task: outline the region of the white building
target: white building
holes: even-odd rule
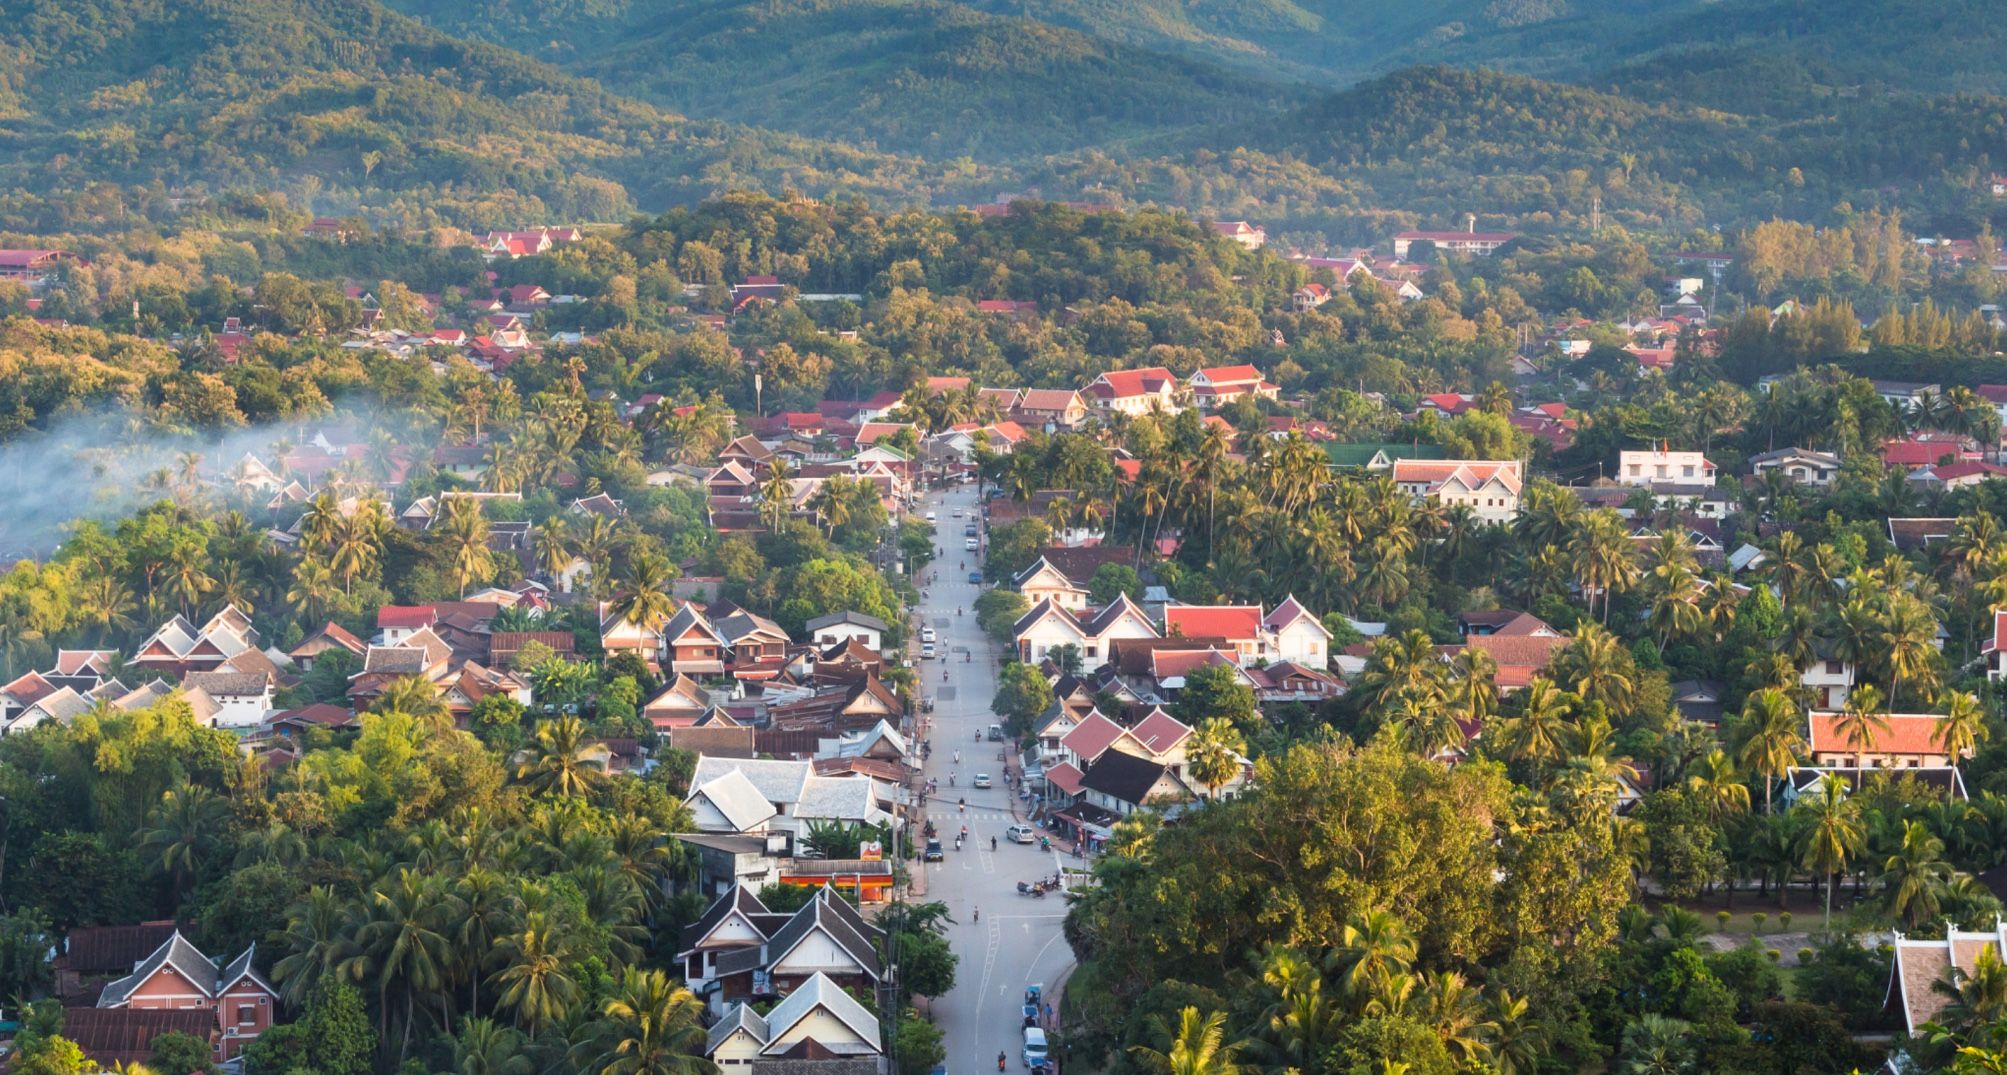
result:
[[[1619,469],[1616,479],[1621,484],[1648,487],[1661,484],[1681,486],[1714,486],[1717,466],[1705,458],[1704,452],[1652,450],[1627,450],[1620,452]]]
[[[1479,520],[1488,523],[1508,523],[1517,517],[1523,484],[1523,471],[1518,460],[1434,460],[1404,459],[1393,462],[1392,477],[1400,487],[1418,499],[1430,499],[1444,505],[1460,504],[1469,508]]]

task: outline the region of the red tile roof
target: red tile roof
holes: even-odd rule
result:
[[[1159,393],[1164,385],[1175,382],[1173,375],[1164,367],[1149,367],[1144,369],[1111,371],[1103,374],[1089,387],[1089,391],[1106,398],[1122,398]]]
[[[417,628],[429,626],[437,620],[437,610],[432,606],[403,606],[387,605],[380,608],[377,624],[379,628]]]
[[[1233,641],[1252,640],[1258,637],[1263,611],[1260,605],[1234,606],[1189,606],[1171,605],[1164,609],[1166,635],[1203,636],[1220,636]]]
[[[1161,755],[1177,746],[1192,734],[1192,729],[1161,709],[1157,709],[1130,729],[1131,735],[1156,754]]]
[[[1888,730],[1868,729],[1868,742],[1856,749],[1839,727],[1842,714],[1816,711],[1809,714],[1811,752],[1815,753],[1834,752],[1916,755],[1943,754],[1943,749],[1934,740],[1944,719],[1940,714],[1886,714]]]
[[[1251,381],[1258,382],[1263,378],[1260,371],[1250,363],[1230,366],[1203,368],[1197,372],[1214,385],[1232,384]]]
[[[1124,728],[1098,712],[1091,714],[1060,741],[1063,747],[1090,763],[1108,749],[1110,745],[1124,733]]]

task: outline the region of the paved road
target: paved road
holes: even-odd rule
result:
[[[948,847],[946,862],[925,865],[927,894],[916,898],[946,902],[958,924],[950,928],[949,940],[960,957],[954,990],[934,1003],[934,1017],[944,1031],[949,1075],[977,1075],[994,1070],[998,1052],[1007,1053],[1010,1072],[1022,1072],[1020,1007],[1027,982],[1056,983],[1073,961],[1060,929],[1066,904],[1054,895],[1037,900],[1017,893],[1014,884],[1057,870],[1057,856],[1007,841],[1004,830],[1013,823],[1012,792],[1004,787],[998,744],[974,741],[996,719],[988,710],[994,694],[998,654],[978,628],[972,606],[981,589],[965,580],[980,554],[964,551],[964,528],[978,512],[974,486],[959,486],[930,496],[925,509],[937,512],[937,545],[946,551],[923,578],[922,625],[936,629],[938,658],[921,664],[921,695],[936,699],[931,737],[934,750],[925,772],[939,781],[939,791],[929,806]],[[969,788],[975,773],[988,772],[995,786],[988,791]],[[971,839],[962,852],[953,851],[953,835],[966,823]],[[967,813],[957,812],[956,798],[967,798]],[[998,850],[990,851],[990,837],[998,838]]]

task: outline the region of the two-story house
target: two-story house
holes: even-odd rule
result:
[[[1620,484],[1647,487],[1663,485],[1712,487],[1716,480],[1717,468],[1702,452],[1650,449],[1620,451],[1617,479]]]
[[[1440,460],[1400,459],[1393,462],[1391,473],[1396,484],[1418,500],[1431,500],[1445,506],[1460,505],[1469,509],[1479,521],[1495,524],[1508,523],[1517,518],[1523,484],[1523,471],[1518,460]]]
[[[771,912],[749,887],[741,883],[714,901],[697,922],[683,930],[677,960],[689,988],[719,1012],[740,1001],[789,995],[819,975],[849,988],[875,989],[884,971],[879,954],[884,935],[831,887],[822,887],[799,909],[790,913]]]
[[[1111,371],[1100,375],[1085,388],[1082,393],[1096,410],[1135,417],[1153,412],[1172,414],[1180,409],[1177,400],[1178,379],[1164,367],[1149,367],[1144,369]]]
[[[1970,755],[1963,751],[1956,759],[1941,741],[1946,718],[1938,714],[1881,714],[1881,728],[1871,724],[1850,736],[1843,713],[1815,710],[1808,714],[1809,730],[1808,744],[1814,765],[1841,768],[1940,768]]]
[[[253,967],[255,945],[249,947],[222,969],[176,931],[126,976],[107,984],[94,1006],[104,1009],[192,1009],[213,1012],[217,1033],[215,1048],[219,1060],[235,1058],[244,1046],[272,1025],[279,994]]]
[[[1232,366],[1210,367],[1198,369],[1187,382],[1196,403],[1202,409],[1211,410],[1237,401],[1245,397],[1274,398],[1279,390],[1277,386],[1264,380],[1259,370],[1250,363]]]
[[[1133,568],[1135,564],[1135,547],[1122,543],[1073,547],[1051,546],[1040,548],[1037,559],[1012,578],[1012,583],[1031,605],[1046,600],[1077,614],[1087,611],[1090,601],[1090,585],[1094,575],[1102,566],[1110,564]]]
[[[1797,485],[1819,488],[1829,487],[1844,465],[1838,455],[1792,447],[1761,453],[1750,457],[1749,461],[1753,472],[1759,477],[1773,471],[1780,473]]]

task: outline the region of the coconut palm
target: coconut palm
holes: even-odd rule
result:
[[[1570,707],[1567,697],[1546,676],[1536,676],[1515,701],[1517,712],[1501,721],[1503,749],[1507,758],[1539,768],[1559,760],[1564,755]]]
[[[589,743],[586,725],[578,717],[566,715],[545,722],[538,728],[534,745],[518,755],[515,777],[537,794],[564,797],[585,796],[596,790],[606,779],[603,757],[596,744]]]
[[[1829,929],[1833,891],[1837,877],[1861,846],[1864,837],[1859,804],[1849,794],[1845,782],[1837,776],[1829,774],[1821,778],[1811,794],[1801,798],[1794,809],[1803,811],[1806,825],[1803,864],[1824,876],[1826,884],[1825,907],[1825,925]]]
[[[623,974],[618,993],[606,1001],[599,1017],[589,1027],[586,1039],[572,1053],[581,1061],[580,1070],[603,1075],[710,1075],[719,1069],[705,1057],[706,1032],[700,1018],[704,1006],[688,989],[658,970],[629,967]]]
[[[793,484],[785,460],[779,457],[770,460],[764,477],[759,484],[758,497],[758,515],[771,531],[777,533],[792,511]]]
[[[1892,710],[1899,706],[1900,691],[1906,681],[1921,683],[1934,690],[1936,679],[1933,661],[1936,652],[1937,618],[1925,603],[1906,592],[1900,592],[1893,600],[1887,616],[1881,623],[1880,649],[1890,677],[1890,706]]]
[[[1954,759],[1971,755],[1978,745],[1990,737],[1990,731],[1986,723],[1984,711],[1977,697],[1967,692],[1951,692],[1945,698],[1945,712],[1933,733],[1933,742]]]
[[[1945,842],[1933,835],[1924,820],[1913,818],[1905,821],[1899,848],[1887,857],[1879,880],[1888,900],[1890,912],[1904,921],[1912,929],[1936,917],[1941,907],[1940,897],[1952,878],[1954,870],[1944,858]]]
[[[286,954],[273,965],[274,980],[280,987],[282,998],[289,1004],[298,1006],[354,952],[349,938],[352,925],[350,907],[329,885],[314,885],[286,910],[286,927],[283,935]]]
[[[542,910],[531,910],[525,915],[521,931],[504,937],[497,951],[502,966],[490,980],[499,988],[498,1004],[515,1012],[517,1023],[536,1036],[554,1023],[561,1022],[579,993],[577,984],[568,972],[572,952],[563,930],[556,927]]]
[[[1178,1030],[1174,1034],[1156,1017],[1151,1018],[1159,1039],[1166,1047],[1162,1050],[1142,1045],[1132,1046],[1130,1051],[1142,1066],[1161,1075],[1240,1075],[1242,1068],[1235,1059],[1242,1047],[1242,1042],[1225,1042],[1226,1013],[1215,1011],[1202,1016],[1197,1008],[1189,1006],[1181,1010]]]
[[[1341,994],[1355,1010],[1392,978],[1404,974],[1413,965],[1417,951],[1416,941],[1397,917],[1383,910],[1352,915],[1341,931],[1339,941],[1326,956],[1327,970],[1336,973]]]
[[[160,868],[172,876],[173,901],[178,905],[186,891],[188,882],[221,832],[228,813],[228,804],[205,787],[183,784],[163,792],[160,801],[148,812],[146,826],[139,834],[139,846],[144,853],[157,854]]]
[[[1751,795],[1741,772],[1727,753],[1715,748],[1689,766],[1686,783],[1689,789],[1707,803],[1711,812],[1718,820],[1749,810]]]
[[[1742,704],[1742,714],[1734,726],[1736,762],[1762,778],[1762,813],[1770,812],[1772,787],[1787,774],[1807,748],[1804,739],[1804,719],[1790,702],[1790,696],[1773,686],[1750,694]]]
[[[459,586],[459,594],[464,599],[468,584],[474,579],[488,577],[494,570],[493,553],[489,546],[490,527],[477,500],[466,497],[455,497],[446,501],[441,524],[437,528],[444,542],[454,576]]]
[[[1494,993],[1491,1003],[1489,1056],[1498,1075],[1532,1075],[1545,1052],[1546,1034],[1543,1027],[1529,1015],[1530,1005],[1526,998],[1513,995],[1509,990],[1501,988]]]
[[[386,684],[372,707],[372,711],[383,713],[401,713],[437,733],[450,729],[453,725],[449,708],[438,686],[422,675],[402,676]]]
[[[462,1021],[460,1032],[453,1040],[453,1071],[458,1075],[532,1075],[536,1066],[523,1049],[523,1036],[518,1030],[485,1017],[470,1017]]]
[[[537,529],[532,543],[537,565],[548,575],[555,578],[571,565],[573,557],[570,529],[566,516],[562,514],[553,514]]]
[[[1607,508],[1587,514],[1569,537],[1567,543],[1568,554],[1590,610],[1594,611],[1597,597],[1601,599],[1601,620],[1607,624],[1610,597],[1629,588],[1638,579],[1639,572],[1629,535],[1618,516]]]
[[[505,877],[497,871],[476,865],[469,868],[455,881],[454,893],[460,902],[462,913],[453,935],[459,954],[458,960],[468,981],[468,1012],[478,1011],[480,1007],[480,985],[484,976],[484,965],[491,956],[500,937],[511,931],[520,910],[520,900]]]
[[[1933,984],[1933,991],[1950,999],[1939,1015],[1939,1022],[1955,1030],[1964,1031],[1993,1023],[2007,1015],[2007,963],[2003,963],[1994,944],[1980,947],[1970,971],[1955,967],[1950,968],[1944,978]]]
[[[445,890],[442,878],[424,876],[405,868],[373,888],[365,899],[361,918],[354,934],[355,951],[339,966],[342,977],[371,986],[377,995],[379,1041],[388,1049],[393,1021],[398,1028],[396,1057],[400,1063],[407,1053],[420,995],[438,996],[447,979],[452,950],[447,934],[458,917],[457,901]]]
[[[676,601],[667,591],[676,577],[676,570],[661,556],[651,553],[634,558],[622,580],[621,587],[609,610],[623,622],[651,629],[662,624],[676,612]]]
[[[1864,685],[1851,691],[1843,708],[1834,723],[1835,730],[1851,749],[1858,752],[1872,751],[1890,731],[1889,717],[1878,690],[1871,685]]]
[[[1554,671],[1557,682],[1586,701],[1604,704],[1617,714],[1628,713],[1635,701],[1636,682],[1632,673],[1634,666],[1619,639],[1605,627],[1589,622],[1579,629],[1575,639],[1556,658]]]
[[[1245,742],[1230,720],[1223,717],[1213,717],[1202,720],[1194,730],[1187,749],[1187,767],[1191,776],[1207,788],[1209,798],[1217,798],[1219,788],[1232,781],[1239,773],[1243,764],[1242,755],[1246,749]]]

